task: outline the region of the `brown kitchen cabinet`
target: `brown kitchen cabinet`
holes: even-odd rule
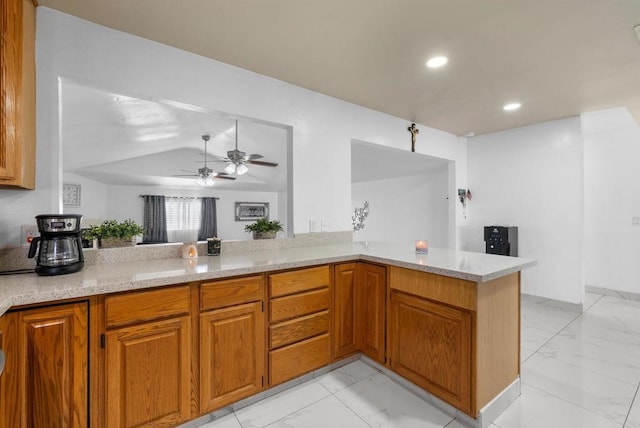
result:
[[[358,271],[359,263],[336,264],[334,270],[334,354],[335,358],[341,358],[358,351],[358,330],[361,326],[357,315],[356,296]]]
[[[330,266],[321,266],[272,274],[268,275],[269,305],[269,347],[268,362],[270,386],[276,385],[327,365],[331,362],[331,310],[332,302]]]
[[[263,305],[264,293],[264,280],[262,275],[207,282],[200,285],[201,307],[200,322],[200,413],[205,414],[262,391],[264,386],[265,356],[265,326]]]
[[[9,312],[0,318],[0,330],[3,334],[2,345],[7,357],[4,372],[0,378],[0,427],[85,427],[89,426],[88,415],[89,361],[89,324],[88,320],[89,302],[84,301]]]
[[[389,269],[390,300],[387,338],[389,350],[389,368],[474,418],[478,416],[478,411],[517,379],[520,373],[519,346],[520,316],[520,276],[518,272],[482,283],[392,266]]]
[[[191,418],[190,399],[192,394],[191,359],[192,346],[190,309],[191,301],[190,286],[184,285],[156,290],[105,296],[104,307],[106,331],[104,339],[105,351],[105,427],[172,427],[187,421]]]
[[[470,403],[471,314],[467,311],[419,298],[393,290],[391,297],[389,323],[391,369],[397,373],[438,396],[468,414]]]
[[[3,0],[0,5],[0,187],[33,189],[35,185],[35,10],[36,6],[33,0]]]
[[[334,358],[340,358],[359,351],[378,362],[385,363],[386,307],[386,267],[363,262],[337,264],[334,269]]]
[[[358,347],[364,354],[381,364],[385,364],[386,340],[386,288],[387,284],[385,267],[369,263],[359,263],[358,277],[357,308],[360,325],[358,339]]]

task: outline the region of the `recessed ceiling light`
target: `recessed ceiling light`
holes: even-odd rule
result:
[[[503,110],[506,111],[511,111],[518,110],[521,106],[521,104],[517,102],[513,102],[515,103],[509,103],[505,105],[504,104]]]
[[[426,66],[430,68],[438,68],[443,66],[448,63],[448,58],[443,56],[438,56],[431,58],[426,62]]]

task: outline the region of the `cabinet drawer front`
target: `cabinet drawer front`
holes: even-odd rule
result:
[[[270,348],[273,349],[277,348],[328,332],[330,323],[329,314],[328,310],[320,313],[314,314],[273,325],[270,328]]]
[[[262,300],[264,295],[264,284],[262,275],[258,275],[249,277],[207,282],[201,284],[200,292],[201,298],[201,310],[214,309]]]
[[[451,305],[474,311],[476,310],[477,290],[478,284],[471,281],[403,268],[392,266],[389,271],[390,287],[391,289]]]
[[[318,267],[269,275],[269,289],[271,297],[277,297],[328,286],[330,281],[329,268],[327,265]]]
[[[277,322],[301,316],[328,309],[330,305],[330,297],[328,288],[295,295],[272,299],[270,303],[270,322]]]
[[[105,298],[105,311],[107,328],[137,323],[165,317],[181,315],[189,313],[190,296],[189,295],[189,285],[180,286],[149,291],[129,293],[113,296],[109,296]]]
[[[330,363],[330,342],[328,333],[274,351],[270,351],[269,356],[269,377],[270,385],[276,385],[326,365]]]

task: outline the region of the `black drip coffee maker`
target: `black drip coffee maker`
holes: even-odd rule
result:
[[[71,214],[51,215],[39,215],[35,216],[40,235],[32,240],[28,255],[29,258],[33,258],[38,250],[35,272],[39,275],[47,276],[65,274],[80,271],[83,267],[84,263],[80,225],[81,225],[82,215]]]

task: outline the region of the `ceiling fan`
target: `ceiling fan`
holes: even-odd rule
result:
[[[202,138],[205,144],[205,148],[204,165],[202,168],[198,168],[197,172],[193,172],[190,174],[184,175],[171,175],[174,177],[197,177],[197,181],[199,185],[206,186],[212,186],[214,183],[214,179],[220,179],[235,180],[236,178],[231,176],[225,172],[215,172],[211,169],[207,167],[207,143],[211,137],[208,135],[203,135]],[[188,173],[192,171],[181,170]]]
[[[227,162],[228,164],[224,169],[225,174],[231,174],[235,173],[238,175],[244,175],[248,170],[247,164],[257,165],[271,167],[278,167],[277,163],[257,160],[263,158],[263,156],[259,154],[246,154],[245,152],[238,150],[238,121],[236,118],[235,123],[235,149],[233,150],[227,151],[227,157],[223,158],[219,157],[216,161],[221,162]]]

